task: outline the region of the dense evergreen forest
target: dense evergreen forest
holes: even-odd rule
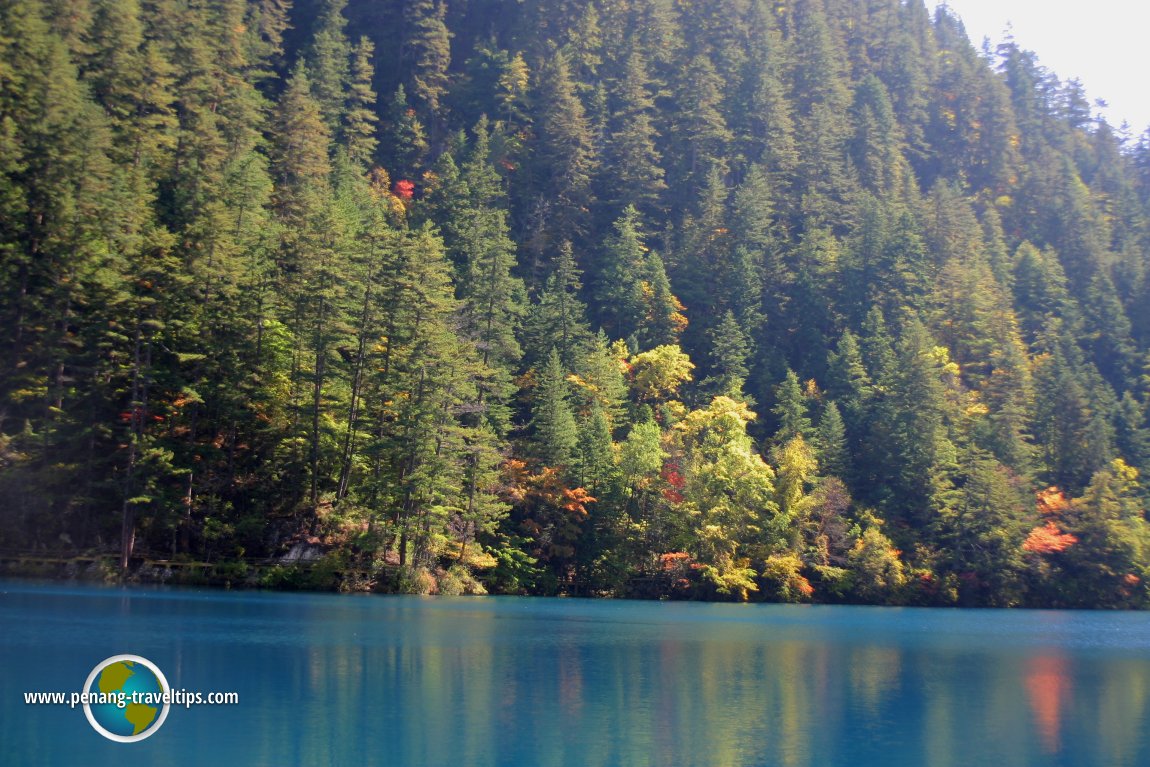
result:
[[[142,556],[238,562],[309,543],[331,565],[398,571],[400,588],[950,605],[1146,606],[1150,554],[1139,472],[1150,470],[1150,142],[1096,120],[1079,82],[1063,82],[1014,44],[978,51],[953,15],[904,0],[297,0],[0,0],[0,549],[71,554],[116,551],[125,570]]]

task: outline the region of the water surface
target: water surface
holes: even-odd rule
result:
[[[597,601],[551,599],[382,597],[97,587],[0,580],[0,764],[331,765],[584,767],[806,765],[892,766],[1150,765],[1150,615],[1139,613],[953,610]],[[24,705],[23,691],[77,691],[98,661],[121,652],[142,655],[157,664],[175,689],[239,692],[239,706],[174,709],[156,735],[135,745],[108,742],[91,729],[79,708]]]

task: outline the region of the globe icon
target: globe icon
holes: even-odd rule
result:
[[[95,666],[85,684],[84,691],[89,696],[84,705],[85,714],[95,730],[108,739],[120,742],[133,742],[145,739],[157,731],[167,716],[170,706],[161,696],[170,689],[161,671],[147,659],[133,655],[117,655],[104,660]]]

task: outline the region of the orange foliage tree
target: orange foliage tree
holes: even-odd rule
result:
[[[1072,534],[1062,532],[1053,521],[1048,521],[1043,525],[1036,527],[1030,532],[1022,547],[1024,551],[1039,554],[1048,554],[1062,552],[1078,542],[1078,538]]]
[[[534,550],[530,553],[540,561],[560,567],[574,557],[576,544],[588,515],[587,505],[597,500],[581,487],[570,488],[564,483],[560,469],[556,467],[544,467],[538,471],[532,471],[524,461],[514,459],[507,462],[505,473],[507,500],[513,503],[520,518],[519,528],[534,544]]]

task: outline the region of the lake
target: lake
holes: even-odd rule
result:
[[[1150,765],[1150,615],[1138,613],[960,610],[642,602],[499,597],[436,598],[99,587],[0,580],[0,763],[17,765],[197,765],[594,766],[894,765],[1107,765]],[[160,668],[173,689],[238,692],[238,705],[175,707],[154,735],[138,743],[114,743],[96,733],[79,707],[24,704],[23,692],[78,691],[99,661],[123,653],[142,655]]]

